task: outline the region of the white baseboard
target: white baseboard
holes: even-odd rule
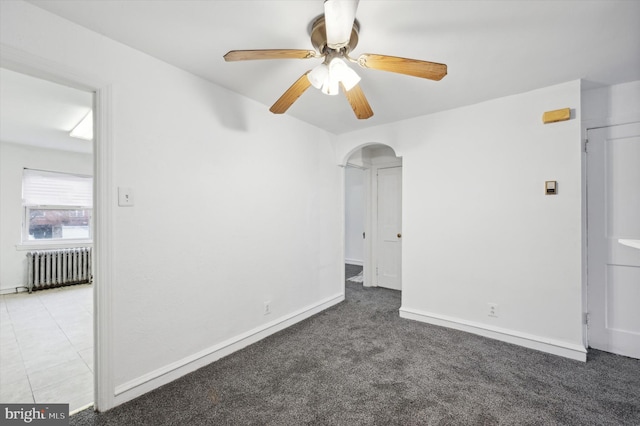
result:
[[[363,262],[362,260],[352,259],[345,259],[345,263],[347,264],[359,266],[363,266]]]
[[[17,287],[13,287],[0,289],[0,295],[18,294],[19,293],[27,292],[28,290],[26,286],[15,286]]]
[[[318,303],[304,308],[265,324],[187,357],[146,374],[123,384],[116,386],[115,391],[115,406],[124,403],[183,376],[228,355],[295,324],[343,301],[345,297],[343,293],[322,300]]]
[[[463,331],[521,346],[579,361],[586,362],[587,349],[584,346],[555,340],[516,331],[505,329],[484,324],[440,315],[416,310],[408,308],[400,308],[400,318],[409,319]]]

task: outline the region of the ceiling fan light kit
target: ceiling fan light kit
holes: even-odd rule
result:
[[[352,69],[339,57],[335,56],[332,59],[328,54],[326,60],[311,70],[307,75],[311,85],[320,90],[325,94],[330,95],[338,95],[341,83],[343,90],[348,91],[357,85],[361,79],[359,75]]]
[[[373,112],[359,84],[361,78],[345,61],[356,63],[361,67],[403,74],[437,81],[442,79],[447,73],[447,66],[443,64],[412,59],[376,54],[362,54],[356,60],[348,56],[358,43],[359,24],[355,17],[358,0],[324,0],[324,14],[313,21],[310,32],[312,44],[317,51],[288,49],[244,50],[233,50],[224,55],[225,61],[234,61],[268,59],[299,59],[324,58],[323,62],[301,76],[271,107],[270,111],[277,114],[284,113],[311,85],[328,95],[337,95],[341,88],[358,119],[366,119],[372,116]]]

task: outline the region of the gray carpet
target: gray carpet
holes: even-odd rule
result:
[[[346,283],[346,301],[305,321],[108,412],[99,414],[86,410],[71,417],[70,425],[417,425],[640,425],[640,361],[592,350],[586,364],[469,334],[399,318],[400,293],[392,290],[363,288],[360,284]]]
[[[361,272],[363,271],[363,267],[361,266],[349,264],[345,264],[345,279],[348,279],[357,275]]]

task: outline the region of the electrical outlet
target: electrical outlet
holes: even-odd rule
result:
[[[499,315],[498,304],[492,303],[488,303],[488,316],[494,317],[498,317]]]
[[[264,304],[263,314],[266,315],[270,314],[271,312],[270,301],[265,301]]]

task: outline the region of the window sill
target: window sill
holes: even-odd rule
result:
[[[22,251],[42,249],[58,249],[82,247],[93,247],[93,240],[69,240],[61,241],[57,241],[29,242],[25,243],[21,243],[16,245],[16,250]]]

